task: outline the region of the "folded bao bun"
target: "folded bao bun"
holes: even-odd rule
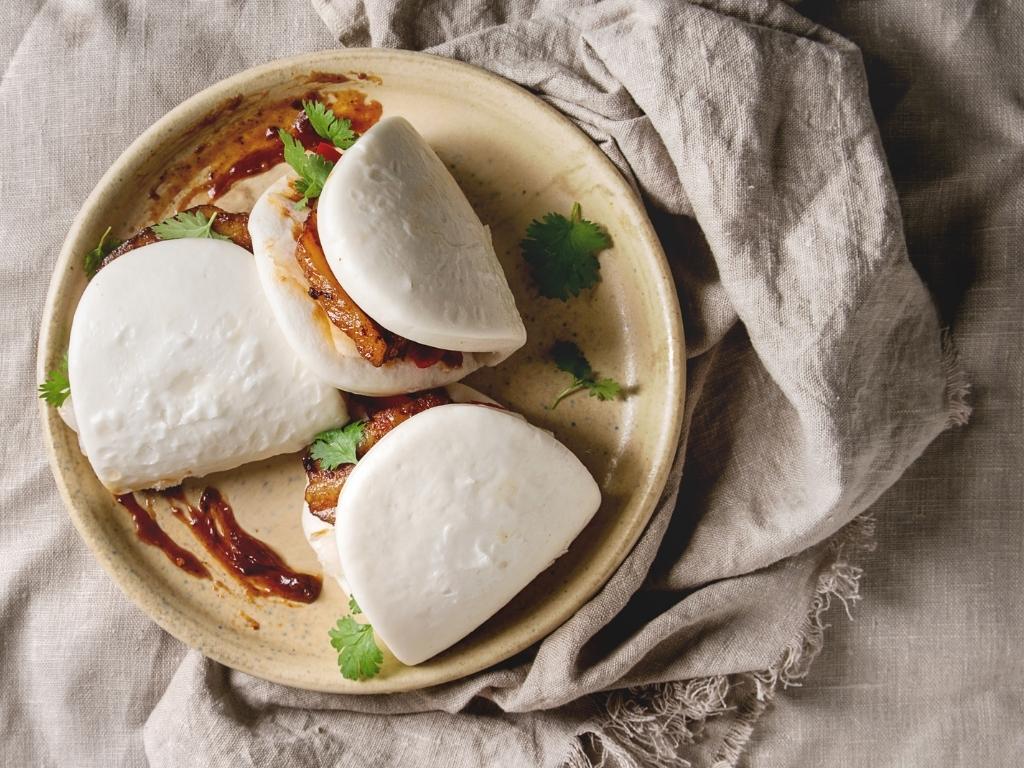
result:
[[[313,372],[332,385],[355,394],[382,396],[428,389],[459,380],[481,366],[498,364],[525,343],[526,333],[489,235],[453,178],[431,148],[405,119],[394,117],[383,120],[360,137],[335,165],[316,204],[316,228],[327,269],[355,304],[384,330],[420,345],[462,354],[461,365],[436,364],[420,368],[408,357],[393,358],[376,367],[360,355],[353,340],[329,320],[326,312],[310,294],[311,285],[296,259],[300,235],[311,211],[296,207],[292,173],[272,185],[255,204],[248,221],[262,286],[288,341]]]
[[[361,308],[391,331],[418,342],[443,349],[467,352],[508,354],[525,344],[525,330],[503,271],[494,251],[488,228],[483,225],[456,182],[437,155],[407,120],[393,116],[372,127],[343,157],[326,181],[319,203],[319,228],[325,254],[335,275]]]
[[[405,664],[419,664],[453,645],[486,621],[567,550],[601,504],[599,487],[581,461],[549,433],[502,409],[456,402],[421,411],[385,434],[352,469],[339,496],[334,534],[338,560],[326,555],[335,568],[343,569],[343,585],[356,599],[380,639]],[[318,521],[321,534],[314,538],[327,539],[326,524]]]
[[[85,289],[73,319],[68,356],[73,421],[83,450],[103,485],[115,493],[176,485],[187,476],[201,476],[303,448],[318,432],[347,420],[347,409],[340,393],[311,375],[290,347],[266,305],[250,252],[230,242],[207,239],[176,239],[146,245],[117,258],[101,270]]]
[[[302,528],[308,542],[318,557],[325,576],[335,579],[347,594],[351,594],[351,590],[345,577],[337,550],[334,524],[326,522],[311,512],[308,503],[304,502],[301,517]],[[453,403],[484,403],[500,407],[496,401],[479,391],[462,383],[453,383],[443,387],[447,395]]]

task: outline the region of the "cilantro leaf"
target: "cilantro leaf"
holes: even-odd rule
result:
[[[566,341],[557,341],[553,346],[550,353],[552,359],[560,370],[570,373],[577,380],[585,380],[593,377],[593,370],[579,348],[575,343]]]
[[[325,431],[317,435],[311,447],[310,454],[312,458],[318,461],[323,469],[332,470],[343,464],[355,464],[357,460],[356,449],[362,439],[365,420],[360,420],[351,423],[344,427]]]
[[[611,378],[606,378],[600,380],[589,382],[586,385],[591,396],[603,401],[611,400],[619,397],[621,393],[621,385]]]
[[[360,624],[349,615],[338,620],[336,627],[329,630],[332,646],[339,652],[338,661],[340,673],[348,680],[362,680],[371,678],[377,675],[383,662],[383,655],[375,641],[372,626],[368,624]]]
[[[350,596],[348,604],[351,615],[357,615],[362,613],[362,611],[356,600],[354,596]]]
[[[327,177],[333,168],[334,164],[317,154],[307,154],[304,148],[300,142],[283,129],[278,129],[278,135],[284,146],[284,159],[300,177],[295,183],[295,188],[302,197],[298,204],[300,208],[305,206],[309,200],[320,195]]]
[[[70,384],[68,374],[68,361],[66,353],[57,367],[49,372],[45,381],[38,386],[39,397],[47,402],[50,406],[58,407],[62,405],[70,395]]]
[[[153,232],[162,240],[167,240],[187,238],[207,238],[221,240],[229,240],[230,238],[214,231],[212,227],[217,215],[215,212],[208,220],[201,212],[180,212],[152,226]]]
[[[83,266],[88,278],[92,278],[96,273],[105,257],[121,244],[120,241],[113,239],[108,240],[112,228],[109,225],[101,237],[96,247],[84,255]]]
[[[554,410],[561,401],[573,393],[586,389],[592,397],[605,401],[618,398],[621,393],[621,385],[611,378],[598,379],[591,366],[575,343],[567,341],[558,341],[553,346],[550,354],[557,367],[573,377],[572,383],[559,393],[548,410]]]
[[[569,219],[554,212],[545,215],[541,221],[533,220],[528,228],[526,237],[521,243],[522,254],[530,267],[531,273],[541,295],[547,298],[567,299],[596,284],[600,279],[600,264],[595,254],[611,246],[610,237],[596,224],[582,218],[580,205],[577,201],[573,206]]]
[[[344,150],[350,148],[355,142],[358,137],[352,129],[350,120],[346,118],[339,118],[320,101],[309,101],[303,100],[302,105],[312,127],[318,135],[330,141],[337,147]]]

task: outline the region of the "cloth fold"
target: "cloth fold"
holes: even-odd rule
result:
[[[821,643],[821,616],[833,599],[857,599],[856,551],[870,544],[870,524],[858,518],[950,422],[964,421],[963,389],[948,387],[948,361],[931,299],[907,259],[898,205],[867,97],[864,69],[857,48],[779,3],[700,2],[498,3],[313,0],[317,10],[340,43],[423,49],[486,67],[535,91],[577,122],[645,195],[677,280],[689,342],[688,397],[683,435],[667,488],[643,537],[607,585],[572,618],[534,649],[488,671],[435,689],[386,697],[329,696],[281,688],[189,655],[145,725],[146,750],[153,765],[230,763],[424,765],[595,765],[608,758],[622,765],[734,765],[777,686],[803,676]]]

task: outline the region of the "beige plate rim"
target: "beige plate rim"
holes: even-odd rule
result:
[[[74,246],[88,222],[90,209],[99,205],[109,187],[146,152],[155,139],[198,109],[211,110],[242,87],[282,68],[303,67],[315,72],[326,64],[357,70],[373,71],[372,62],[390,57],[413,69],[425,64],[461,76],[476,77],[497,93],[503,91],[520,99],[526,94],[534,104],[584,139],[588,162],[603,166],[614,186],[613,190],[638,208],[641,214],[640,235],[646,248],[654,254],[653,265],[661,301],[663,326],[669,357],[667,368],[669,391],[677,395],[671,399],[656,446],[655,471],[650,474],[638,504],[643,511],[616,544],[600,552],[606,566],[565,599],[561,607],[542,624],[517,626],[502,646],[500,655],[469,657],[452,673],[429,684],[436,685],[470,675],[504,660],[546,637],[595,595],[615,572],[645,529],[667,481],[681,428],[685,387],[685,361],[682,320],[675,285],[660,242],[638,196],[603,152],[564,115],[535,95],[498,75],[459,61],[417,52],[386,49],[351,48],[318,52],[280,59],[240,72],[193,95],[150,126],[119,157],[97,183],[73,221],[56,262],[48,290],[37,349],[37,375],[42,381],[59,336],[57,302],[69,263],[78,254]],[[38,401],[47,456],[62,499],[76,529],[96,559],[121,590],[155,622],[174,637],[219,662],[227,663],[216,651],[216,628],[195,631],[185,622],[175,623],[173,613],[165,616],[154,610],[157,598],[141,579],[118,567],[116,555],[103,546],[102,531],[78,507],[56,462],[55,431],[63,423],[42,400]],[[387,688],[329,684],[308,690],[353,693],[396,692],[424,687],[416,685],[395,685]],[[265,668],[250,667],[235,660],[228,666],[269,681],[297,687],[296,683]]]

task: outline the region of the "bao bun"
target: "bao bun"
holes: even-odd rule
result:
[[[267,308],[250,252],[229,242],[205,239],[183,239],[158,242],[129,252],[104,267],[88,285],[74,315],[68,355],[73,417],[82,447],[102,484],[114,492],[176,485],[186,476],[201,476],[305,447],[319,431],[344,421],[348,415],[341,394],[312,376],[293,352]]]
[[[310,293],[310,284],[295,258],[300,234],[310,212],[296,204],[292,173],[272,185],[257,202],[248,220],[260,277],[270,305],[290,344],[316,375],[342,390],[376,397],[433,388],[461,379],[481,366],[498,364],[525,343],[526,333],[489,235],[453,178],[431,148],[404,118],[387,118],[366,132],[341,158],[329,176],[317,204],[316,229],[333,278],[366,314],[387,331],[425,346],[462,353],[462,365],[419,368],[409,358],[392,359],[377,368],[359,355],[351,338],[334,325]]]
[[[375,632],[399,660],[406,664],[417,664],[452,646],[491,617],[564,552],[597,511],[601,497],[597,484],[578,458],[548,432],[503,409],[477,404],[455,402],[419,412],[386,433],[351,470],[339,496],[333,529],[304,510],[303,527],[326,568],[358,602]]]

